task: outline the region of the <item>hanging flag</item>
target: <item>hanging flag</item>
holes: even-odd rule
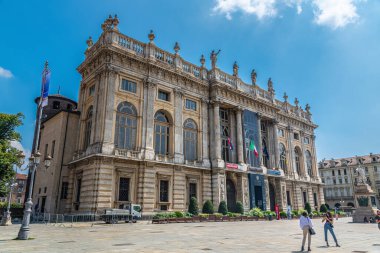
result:
[[[255,157],[257,158],[258,156],[259,155],[257,150],[253,139],[252,140],[251,138],[250,143],[249,149],[254,152]]]
[[[269,153],[268,153],[266,145],[264,145],[264,147],[263,152],[265,156],[269,159],[271,159],[269,157]]]
[[[227,141],[229,149],[232,150],[233,150],[233,146],[230,138],[228,137]]]
[[[41,106],[44,107],[48,105],[48,95],[49,91],[50,75],[50,71],[48,68],[48,64],[46,61],[45,66],[45,67],[42,74],[42,84],[41,91],[42,99]]]

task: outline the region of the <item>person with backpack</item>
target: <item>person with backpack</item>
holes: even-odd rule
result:
[[[339,245],[334,232],[334,228],[333,224],[334,220],[332,215],[329,211],[327,212],[326,212],[325,216],[322,220],[322,222],[325,222],[324,227],[324,234],[327,248],[328,247],[329,247],[328,239],[327,235],[327,231],[331,231],[330,232],[336,244],[336,247],[340,247],[340,245]]]
[[[303,232],[303,237],[301,251],[304,251],[305,242],[306,240],[306,235],[308,238],[308,251],[311,251],[310,244],[311,246],[311,234],[315,234],[313,227],[313,224],[306,211],[304,211],[300,217],[299,223],[300,227]]]

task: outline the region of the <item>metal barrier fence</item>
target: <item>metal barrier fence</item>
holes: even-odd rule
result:
[[[93,222],[100,221],[100,215],[94,214],[82,214],[68,215],[60,214],[40,213],[36,213],[38,214],[33,214],[31,217],[31,223],[38,223],[51,224],[56,223],[54,224],[62,223],[66,223],[85,222]]]

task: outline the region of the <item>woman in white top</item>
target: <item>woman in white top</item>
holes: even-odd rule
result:
[[[305,242],[306,240],[306,236],[308,236],[308,251],[311,251],[310,247],[311,241],[310,227],[311,228],[313,228],[313,224],[311,220],[308,216],[308,214],[305,210],[300,217],[299,223],[300,225],[300,227],[303,231],[303,235],[302,246],[301,251],[304,251]]]

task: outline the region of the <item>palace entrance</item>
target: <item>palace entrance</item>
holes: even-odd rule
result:
[[[227,195],[227,205],[228,211],[232,212],[235,210],[236,200],[236,189],[234,184],[232,180],[231,179],[227,179],[226,181]]]
[[[275,188],[273,184],[274,183],[269,183],[269,189],[270,205],[270,210],[273,211],[275,210],[275,205],[276,201],[275,194]]]

